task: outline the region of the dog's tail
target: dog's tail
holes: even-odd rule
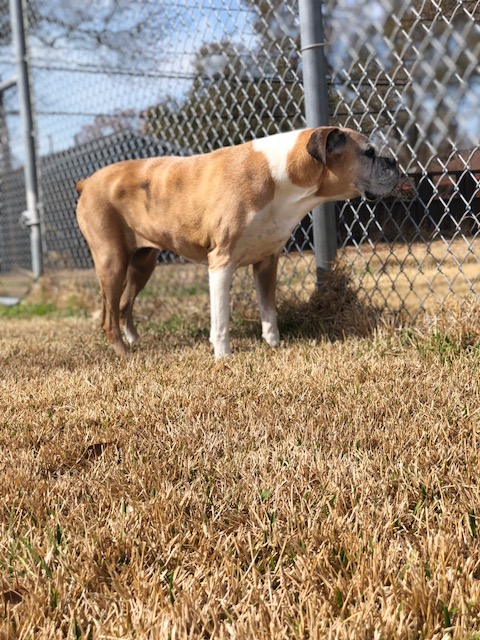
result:
[[[78,193],[81,194],[84,188],[86,181],[86,179],[84,179],[76,182],[75,186]]]

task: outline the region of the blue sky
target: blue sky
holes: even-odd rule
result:
[[[34,35],[30,36],[31,70],[33,81],[40,154],[61,150],[73,144],[75,134],[85,125],[92,123],[95,114],[113,114],[116,110],[131,109],[142,110],[171,96],[179,100],[187,93],[192,81],[195,53],[201,45],[226,39],[244,46],[253,46],[257,37],[252,27],[252,14],[241,7],[236,0],[198,0],[194,2],[183,0],[159,3],[146,0],[142,3],[129,1],[124,4],[125,10],[109,22],[111,47],[108,43],[92,46],[88,39],[75,38],[54,27],[49,21],[45,21],[40,38]],[[81,29],[97,30],[111,7],[109,0],[83,0],[82,16],[97,16],[91,20],[81,20]],[[21,158],[23,154],[18,117],[12,115],[9,119],[11,142],[15,157]],[[65,19],[68,15],[68,0],[42,0],[44,9],[53,20],[57,11]],[[2,78],[10,77],[16,71],[10,62],[12,52],[5,48],[0,54],[0,71]],[[18,109],[14,89],[6,97],[7,110],[14,112]],[[148,25],[138,37],[130,31],[143,19]],[[70,0],[72,23],[78,10],[78,0]],[[160,4],[166,5],[168,10],[165,14],[159,12]],[[45,46],[45,39],[54,40],[53,46]]]

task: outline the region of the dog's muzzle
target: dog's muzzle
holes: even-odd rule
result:
[[[396,162],[393,158],[385,156],[381,156],[377,158],[377,170],[379,179],[378,181],[379,191],[372,191],[368,189],[363,189],[363,198],[369,202],[376,202],[381,199],[387,197],[394,191],[398,184],[400,179],[400,171]]]

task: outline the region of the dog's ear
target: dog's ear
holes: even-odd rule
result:
[[[341,154],[345,148],[347,139],[345,133],[337,127],[321,127],[314,130],[309,139],[307,146],[307,151],[313,158],[326,165],[328,155],[333,154]]]

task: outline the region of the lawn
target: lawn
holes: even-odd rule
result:
[[[345,271],[338,269],[322,299],[281,306],[282,346],[274,351],[260,342],[257,317],[247,303],[237,305],[232,321],[233,358],[215,365],[208,342],[208,298],[205,286],[189,284],[188,295],[165,301],[154,282],[143,294],[137,309],[143,341],[129,360],[118,361],[97,330],[97,288],[79,275],[70,287],[45,278],[21,305],[0,313],[0,639],[236,639],[480,639],[480,495],[478,474],[480,451],[480,304],[475,299],[419,319],[414,327],[373,311],[351,291]]]

